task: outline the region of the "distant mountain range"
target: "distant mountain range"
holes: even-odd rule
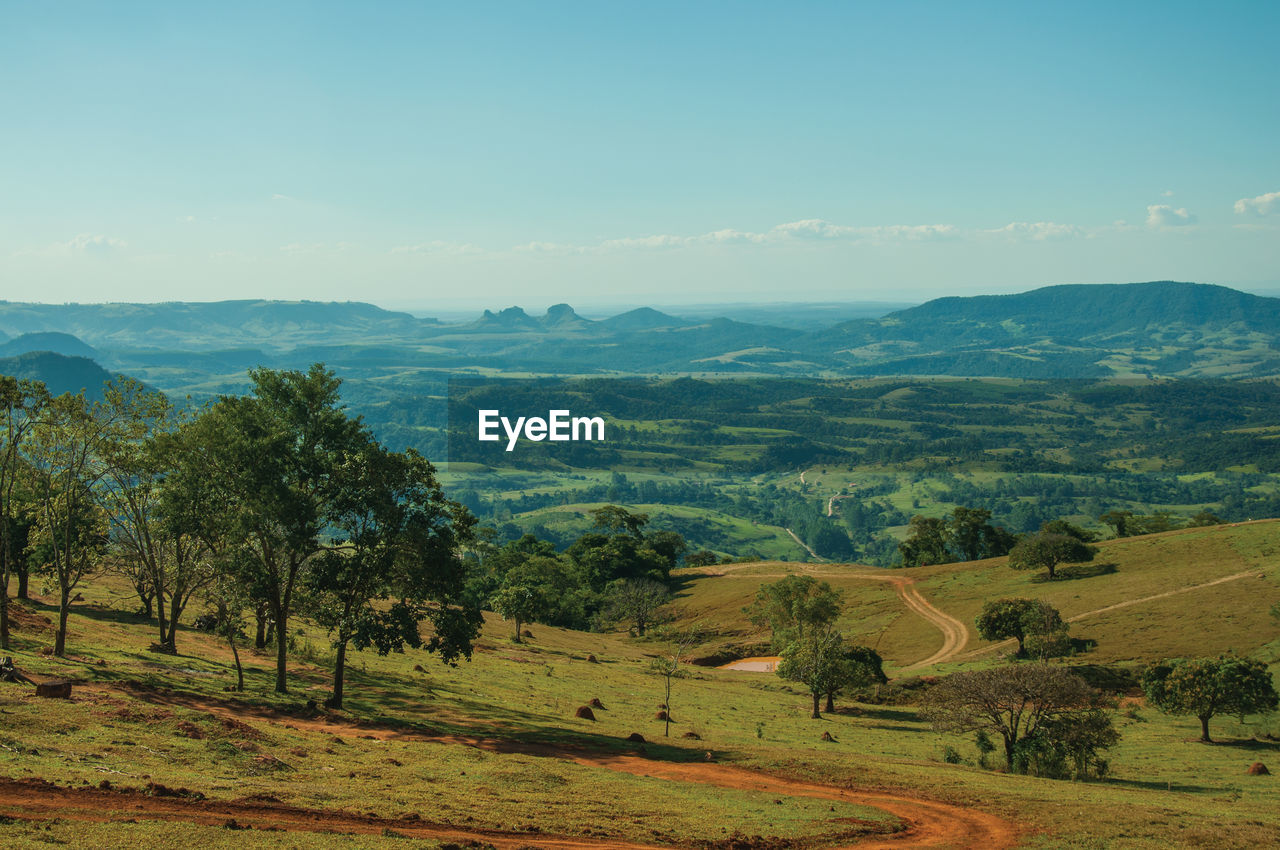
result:
[[[441,381],[450,374],[564,374],[939,375],[1056,378],[1179,376],[1250,378],[1280,376],[1280,301],[1213,285],[1164,281],[1132,284],[1051,286],[1014,295],[942,298],[880,316],[838,321],[814,331],[812,307],[799,322],[782,305],[761,312],[780,317],[777,325],[701,315],[687,319],[644,307],[601,320],[586,319],[565,303],[534,316],[517,307],[485,312],[473,321],[444,323],[363,303],[252,301],[53,305],[0,301],[0,357],[40,351],[91,359],[110,370],[131,374],[165,390],[202,396],[243,387],[249,366],[299,367],[320,359],[338,370],[357,392],[384,401],[421,392],[423,380]]]

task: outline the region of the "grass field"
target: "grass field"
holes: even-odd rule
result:
[[[443,845],[760,847],[873,846],[1018,846],[1048,848],[1257,847],[1280,845],[1280,787],[1274,777],[1243,775],[1254,760],[1280,770],[1280,726],[1274,718],[1215,719],[1216,746],[1194,743],[1195,719],[1169,718],[1127,697],[1115,717],[1122,734],[1106,782],[1075,783],[1009,775],[980,768],[972,739],[934,733],[911,704],[844,704],[818,721],[808,719],[808,696],[773,676],[686,665],[673,685],[671,738],[654,715],[664,700],[663,680],[650,672],[651,657],[669,650],[661,635],[643,640],[535,626],[527,644],[511,643],[508,624],[490,618],[472,660],[450,669],[424,654],[353,656],[345,712],[306,707],[327,695],[329,648],[324,636],[299,621],[288,696],[271,693],[272,658],[248,653],[248,693],[229,693],[232,671],[226,646],[201,632],[180,631],[178,657],[147,652],[153,636],[121,586],[98,580],[75,607],[66,661],[41,653],[53,640],[39,599],[20,620],[13,657],[21,670],[76,681],[72,701],[37,699],[26,685],[0,684],[0,813],[0,845],[278,847],[401,846],[407,836]],[[1108,542],[1097,559],[1115,571],[1048,584],[995,561],[898,571],[933,606],[967,624],[985,597],[1043,595],[1069,616],[1250,571],[1260,574],[1084,618],[1072,630],[1099,641],[1096,649],[1069,662],[1123,663],[1185,652],[1249,651],[1273,664],[1280,658],[1280,630],[1265,609],[1280,597],[1279,522],[1266,522]],[[848,607],[841,624],[851,634],[878,645],[893,672],[938,650],[939,629],[904,607],[891,583],[854,577],[861,567],[762,563],[730,566],[720,575],[685,573],[675,628],[696,621],[712,638],[692,654],[768,640],[740,612],[759,585],[791,570],[812,570],[845,590]],[[964,656],[986,646],[970,634],[967,646],[941,669],[992,663],[998,653]],[[594,721],[573,717],[593,697],[602,703]],[[954,747],[967,763],[942,762],[945,746]]]

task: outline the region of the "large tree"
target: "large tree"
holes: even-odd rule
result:
[[[1092,561],[1098,549],[1072,535],[1049,532],[1042,532],[1024,538],[1017,543],[1009,553],[1009,566],[1017,570],[1045,569],[1050,580],[1056,579],[1056,567],[1063,563],[1080,563]]]
[[[842,593],[832,588],[829,583],[804,575],[789,575],[780,580],[760,587],[752,604],[744,609],[753,623],[759,626],[768,626],[771,630],[773,648],[780,650],[789,644],[800,641],[811,631],[834,623],[840,613],[842,605]]]
[[[955,559],[949,549],[949,536],[946,519],[942,518],[928,517],[917,515],[910,520],[907,539],[898,544],[904,567],[952,563]]]
[[[990,510],[957,506],[948,521],[947,528],[951,544],[958,552],[963,560],[969,561],[1005,555],[1014,544],[1013,536],[1002,527],[991,525],[990,520],[992,515]]]
[[[835,712],[834,699],[841,691],[886,683],[888,679],[883,670],[883,658],[872,648],[860,645],[846,645],[842,651],[847,674],[843,682],[834,683],[840,686],[826,692],[825,712]]]
[[[513,641],[522,642],[522,626],[534,622],[565,622],[565,607],[574,605],[574,593],[581,588],[570,563],[557,555],[531,555],[507,571],[490,601],[494,611],[514,625]]]
[[[1142,685],[1148,700],[1162,711],[1174,715],[1194,715],[1201,723],[1201,742],[1211,742],[1209,721],[1218,714],[1234,714],[1242,717],[1249,714],[1270,712],[1277,709],[1279,699],[1267,666],[1256,659],[1222,656],[1217,658],[1202,658],[1168,661],[1147,669],[1142,678]]]
[[[846,649],[842,635],[828,624],[811,629],[794,639],[782,652],[776,671],[777,675],[785,679],[798,682],[809,689],[812,699],[812,719],[822,719],[819,709],[822,696],[838,692],[851,684],[853,669],[846,655]]]
[[[177,627],[187,605],[196,592],[214,578],[207,545],[183,518],[189,507],[178,499],[165,499],[164,482],[180,458],[181,444],[170,438],[176,419],[170,403],[162,394],[150,392],[133,380],[124,379],[110,383],[106,390],[107,402],[124,414],[101,450],[103,473],[97,490],[109,517],[113,567],[134,582],[150,617],[153,600],[159,635],[158,647],[167,652],[177,652]]]
[[[35,518],[31,546],[40,567],[52,577],[58,592],[59,617],[54,652],[60,657],[65,655],[69,609],[73,593],[81,581],[101,566],[108,530],[107,516],[96,499],[95,491],[106,472],[101,460],[105,447],[131,412],[110,402],[87,402],[83,394],[67,394],[50,400],[35,423],[28,442]]]
[[[23,444],[49,399],[43,384],[7,376],[0,376],[0,447],[0,648],[9,649],[10,636],[8,602],[8,589],[11,572],[25,565],[27,539],[31,518],[21,516],[15,497],[21,492],[18,482],[26,476],[26,463],[22,455]],[[25,592],[25,580],[20,589]]]
[[[242,556],[226,559],[243,570],[239,579],[250,586],[271,617],[276,645],[276,692],[287,692],[288,627],[305,574],[319,555],[333,547],[326,534],[344,485],[340,467],[346,457],[358,452],[369,439],[365,425],[347,414],[339,395],[340,380],[318,363],[305,372],[251,369],[252,394],[244,396],[224,396],[184,428],[183,441],[188,450],[177,473],[186,479],[174,487],[194,494],[214,510],[202,516],[188,515],[217,555],[218,541],[242,550]]]
[[[659,611],[673,597],[665,584],[649,579],[629,579],[611,583],[606,590],[602,612],[603,620],[612,623],[627,621],[633,623],[637,636],[644,636],[647,628],[653,622]]]
[[[925,713],[938,730],[956,732],[984,731],[998,735],[1003,742],[1007,769],[1013,772],[1018,744],[1025,737],[1034,735],[1041,725],[1055,719],[1088,713],[1097,707],[1096,695],[1083,679],[1062,667],[1039,663],[1033,663],[951,674],[927,692],[925,699]]]
[[[316,558],[306,577],[310,610],[332,636],[336,655],[330,707],[343,707],[347,647],[373,647],[381,654],[423,645],[418,625],[426,618],[433,627],[427,648],[452,665],[459,656],[471,657],[471,644],[482,622],[478,608],[464,604],[466,569],[460,554],[475,522],[465,507],[444,497],[431,465],[414,452],[392,453],[370,439],[356,451],[345,454],[335,468],[338,484],[327,513],[330,543]]]
[[[1062,630],[1065,625],[1058,610],[1047,602],[1023,598],[1007,598],[987,601],[974,623],[981,637],[986,640],[1016,639],[1018,643],[1017,657],[1026,657],[1025,640],[1029,635],[1049,635]]]

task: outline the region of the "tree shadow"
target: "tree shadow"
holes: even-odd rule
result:
[[[1256,738],[1245,738],[1243,739],[1216,739],[1208,743],[1209,746],[1224,747],[1249,751],[1270,752],[1280,752],[1280,741],[1260,740]]]
[[[1056,582],[1084,579],[1117,573],[1118,567],[1114,562],[1081,564],[1058,568],[1052,581]],[[1031,577],[1032,583],[1046,583],[1051,581],[1046,573],[1039,573]]]
[[[1164,781],[1125,779],[1109,777],[1099,783],[1111,785],[1149,790],[1197,793],[1220,791],[1219,787]]]
[[[893,721],[899,723],[906,723],[919,720],[917,713],[896,709],[867,706],[868,707],[859,706],[858,708],[849,712],[851,715],[874,720]]]

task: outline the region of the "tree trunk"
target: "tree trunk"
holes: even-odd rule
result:
[[[1008,735],[1003,735],[1004,746],[1007,772],[1011,774],[1014,773],[1014,747],[1015,741],[1011,740]]]
[[[271,630],[275,631],[275,694],[289,694],[288,672],[289,644],[289,624],[280,610],[283,605],[273,604],[271,614]]]
[[[69,615],[69,592],[64,590],[60,595],[59,616],[59,623],[55,638],[55,642],[54,655],[58,657],[65,657],[65,652],[67,629],[67,623]]]
[[[822,719],[819,711],[820,699],[821,695],[815,691],[812,695],[812,710],[811,719]]]
[[[277,648],[277,656],[275,692],[280,693],[287,693],[287,624],[282,616],[276,615],[274,626]]]
[[[1048,563],[1048,577],[1050,581],[1055,580],[1055,574],[1056,564],[1052,563]]]
[[[28,590],[29,582],[29,568],[25,566],[18,566],[16,570],[18,582],[16,598],[20,600],[29,600],[29,594]]]
[[[179,596],[175,593],[170,598],[171,601],[168,622],[168,633],[165,642],[175,654],[177,654],[176,641],[176,633],[177,627],[182,611],[181,602]]]
[[[255,610],[256,625],[255,648],[259,650],[265,649],[267,645],[266,632],[266,624],[267,616],[264,608],[260,607]]]
[[[340,639],[336,651],[336,655],[334,671],[334,679],[331,697],[325,702],[328,707],[336,709],[343,709],[345,667],[345,658],[347,647],[347,639]]]
[[[522,622],[517,618],[513,618],[515,623],[514,642],[518,643],[522,643],[521,630]]]
[[[645,630],[646,624],[643,619],[637,619],[636,625],[637,627],[637,636],[642,637],[645,635]]]
[[[244,677],[243,670],[238,652],[238,649],[235,643],[234,636],[229,636],[228,640],[233,656],[236,667],[238,683],[237,688],[238,692],[244,692]]]
[[[1021,658],[1026,658],[1026,652],[1024,643],[1025,639],[1024,635],[1017,636],[1018,644],[1018,648],[1016,657]]]
[[[155,596],[157,604],[157,616],[160,639],[160,646],[172,649],[170,645],[170,637],[168,633],[168,624],[163,596],[157,590]],[[147,613],[149,619],[151,615],[151,600],[149,597],[146,601]]]
[[[834,705],[834,693],[828,692],[826,696],[826,700],[825,711],[829,713],[834,713],[835,710]]]
[[[1200,740],[1203,742],[1212,743],[1209,730],[1209,722],[1212,715],[1202,715],[1198,717],[1202,726],[1202,735]]]
[[[664,737],[669,737],[669,731],[671,720],[672,708],[670,699],[671,687],[671,675],[666,675],[665,709],[666,715],[664,731]]]
[[[0,587],[0,649],[9,650],[10,646],[9,621],[8,600],[7,589],[8,583],[6,579]]]

